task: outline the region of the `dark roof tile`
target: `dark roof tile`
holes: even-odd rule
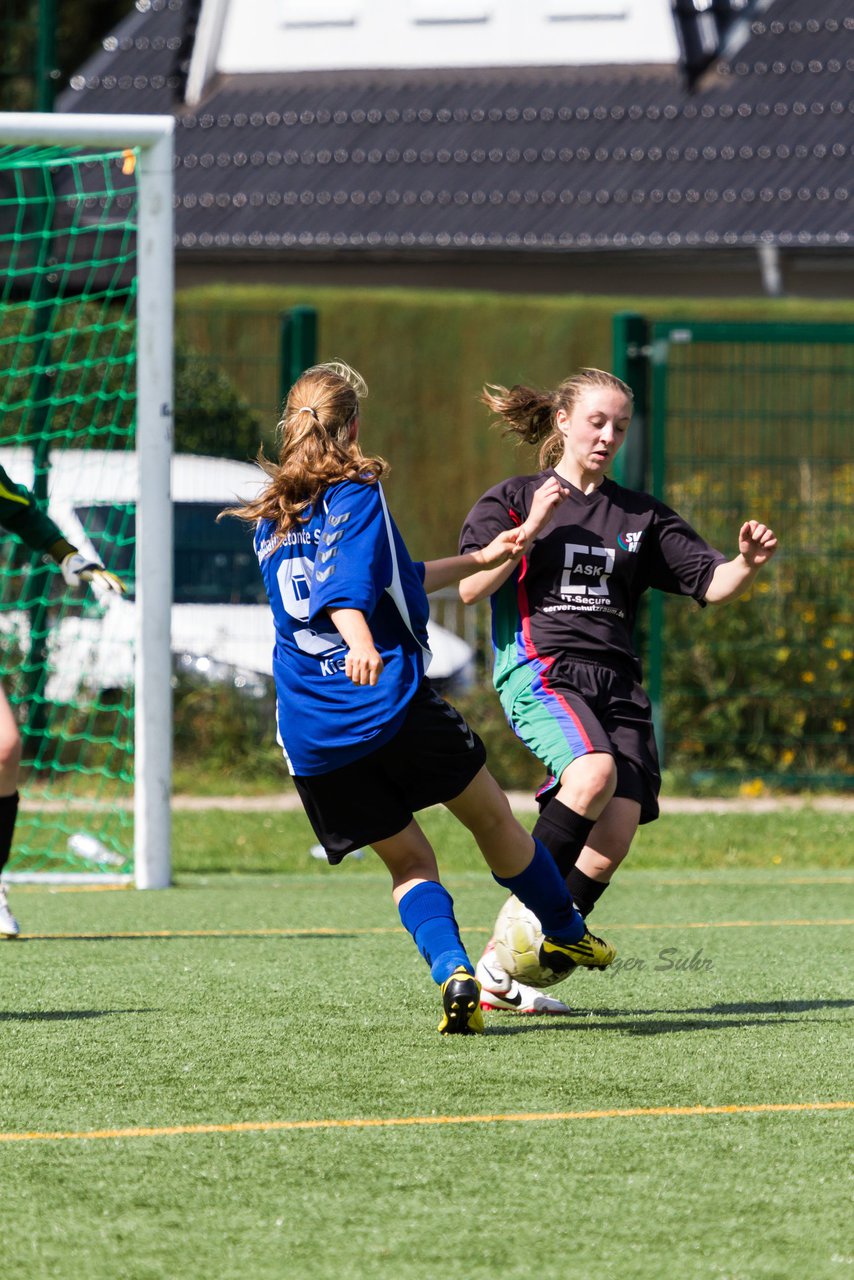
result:
[[[849,244],[854,1],[850,17],[812,0],[773,0],[732,60],[705,74],[694,92],[687,91],[674,69],[658,67],[528,68],[493,70],[310,73],[221,77],[201,107],[178,112],[176,138],[176,238],[179,249],[346,250],[485,249],[536,250],[759,243]],[[62,110],[171,112],[195,10],[190,0],[147,9],[133,14],[107,41],[57,104]]]

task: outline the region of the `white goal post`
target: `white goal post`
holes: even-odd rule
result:
[[[173,389],[173,116],[160,116],[8,113],[0,115],[0,147],[59,148],[88,153],[133,151],[137,187],[136,442],[139,487],[136,517],[136,609],[134,749],[134,881],[142,889],[168,887],[171,873],[171,770],[172,710],[170,626],[173,576],[170,477]],[[70,874],[64,878],[78,881],[84,877]]]

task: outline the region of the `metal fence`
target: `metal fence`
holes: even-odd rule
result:
[[[0,111],[52,111],[58,78],[55,65],[57,12],[56,0],[3,0],[0,4]]]
[[[615,324],[615,365],[639,386],[640,449],[629,462],[638,481],[677,510],[726,555],[735,555],[741,521],[754,517],[772,525],[780,540],[780,551],[740,601],[699,612],[683,600],[652,593],[642,627],[648,678],[665,764],[696,777],[736,775],[742,782],[848,786],[854,783],[854,433],[850,416],[854,387],[854,325],[660,322],[645,326],[638,316]]]
[[[739,524],[751,516],[771,523],[781,540],[778,554],[745,596],[732,604],[700,610],[687,600],[650,593],[639,621],[639,638],[665,766],[694,786],[734,778],[745,785],[852,786],[854,776],[854,438],[849,407],[854,397],[854,325],[655,321],[633,314],[614,318],[613,369],[633,385],[636,395],[635,419],[615,475],[621,482],[651,491],[679,511],[726,556],[736,555]],[[178,320],[182,338],[235,381],[259,424],[271,423],[293,369],[284,367],[294,345],[285,341],[292,317],[264,308],[216,312],[184,307]],[[454,591],[434,601],[434,619],[470,642],[477,649],[476,673],[486,690],[490,663],[488,607],[462,611]],[[410,520],[429,476],[405,463],[395,467],[396,509]],[[406,447],[393,440],[393,459]]]

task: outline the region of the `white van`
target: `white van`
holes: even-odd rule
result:
[[[215,520],[222,508],[255,495],[266,476],[256,464],[196,455],[174,455],[171,464],[174,540],[174,580],[170,643],[177,669],[233,683],[249,692],[261,692],[272,675],[273,625],[248,526],[236,519]],[[122,577],[129,589],[125,597],[107,593],[96,601],[88,591],[81,610],[62,617],[48,639],[51,670],[46,696],[60,702],[72,697],[80,684],[93,688],[124,687],[133,680],[134,600],[134,519],[138,488],[136,454],[129,452],[66,449],[51,454],[48,512],[68,539],[86,554],[93,555]],[[463,639],[431,622],[428,630],[434,656],[429,675],[443,682],[469,673],[474,651]],[[33,462],[30,448],[0,447],[0,464],[14,482],[33,487]],[[26,644],[27,615],[0,612],[0,630],[17,630],[21,644]]]

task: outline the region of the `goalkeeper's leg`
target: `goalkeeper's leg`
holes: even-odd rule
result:
[[[10,706],[1,685],[0,685],[0,874],[7,861],[11,849],[18,808],[18,783],[21,754],[21,737]],[[4,887],[0,881],[0,939],[13,939],[19,935],[19,925],[9,908]]]

